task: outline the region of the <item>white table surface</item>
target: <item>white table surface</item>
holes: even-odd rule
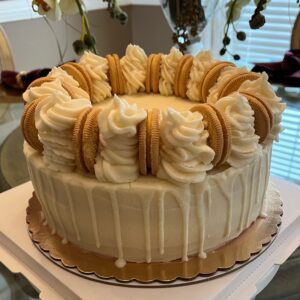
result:
[[[280,191],[284,210],[280,232],[271,246],[255,260],[238,270],[213,280],[192,285],[176,287],[158,288],[147,287],[143,288],[133,288],[116,286],[92,281],[82,278],[64,270],[51,262],[43,255],[38,250],[33,244],[28,235],[26,221],[26,209],[33,190],[31,182],[26,183],[4,193],[0,194],[0,261],[6,265],[12,272],[20,272],[39,290],[41,299],[104,299],[117,300],[121,299],[140,300],[166,299],[179,300],[187,299],[191,300],[208,299],[249,299],[255,296],[272,279],[279,267],[292,253],[300,244],[300,186],[277,178],[271,178],[276,188]]]

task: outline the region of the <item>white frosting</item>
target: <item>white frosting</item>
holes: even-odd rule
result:
[[[239,87],[239,92],[249,93],[257,97],[263,101],[267,105],[271,112],[273,116],[273,125],[269,134],[263,144],[269,144],[274,140],[278,141],[279,134],[282,130],[282,127],[280,125],[282,112],[283,112],[286,106],[284,103],[281,103],[281,98],[277,97],[268,81],[268,77],[266,73],[263,73],[257,80],[251,81],[247,80]]]
[[[81,58],[79,64],[84,67],[87,72],[92,80],[93,86],[93,94],[91,97],[92,103],[96,103],[100,102],[109,97],[111,97],[111,87],[108,81],[107,72],[108,74],[108,64],[107,59],[92,53],[86,51]]]
[[[219,97],[220,88],[224,86],[232,77],[243,73],[248,72],[249,71],[245,68],[238,68],[230,66],[223,68],[219,77],[216,84],[212,86],[212,87],[209,91],[209,95],[207,99],[207,102],[210,103],[214,103],[218,101]]]
[[[190,100],[195,101],[199,101],[203,102],[203,101],[200,88],[200,84],[206,71],[212,66],[212,64],[216,62],[211,55],[212,54],[208,51],[203,51],[198,54],[194,57],[193,62],[193,63],[190,74],[190,78],[188,82],[187,88],[187,95]]]
[[[81,88],[79,87],[79,83],[70,75],[65,71],[59,67],[53,67],[49,74],[48,73],[48,77],[54,78],[59,80],[62,82],[62,86],[64,87],[63,84],[67,84],[72,91],[73,94],[71,96],[76,99],[80,98],[84,98],[89,99],[90,97],[87,92],[86,92]]]
[[[62,82],[64,82],[70,85],[75,87],[79,87],[79,83],[70,75],[65,71],[59,67],[53,67],[51,71],[49,73],[47,77],[56,78],[60,80]]]
[[[76,119],[81,111],[87,107],[91,106],[90,101],[86,99],[72,99],[59,92],[56,92],[39,102],[35,110],[35,122],[38,132],[39,138],[42,143],[44,148],[43,155],[44,162],[51,170],[66,172],[72,171],[75,166],[74,146],[72,140],[73,129]]]
[[[53,81],[49,82],[45,82],[41,85],[36,87],[30,87],[32,88],[26,90],[23,94],[23,98],[25,102],[29,103],[36,99],[41,98],[39,97],[50,95],[57,92],[61,92],[61,93],[66,96],[70,96],[69,95],[66,90],[62,87],[60,79],[56,79]]]
[[[216,174],[208,174],[202,183],[180,185],[171,183],[153,176],[141,176],[134,182],[130,183],[114,184],[98,181],[93,178],[76,173],[61,173],[53,171],[46,167],[38,152],[25,143],[24,150],[30,172],[29,172],[34,188],[42,206],[45,217],[45,222],[53,233],[57,233],[63,242],[71,242],[83,249],[114,258],[117,266],[122,267],[127,261],[142,262],[166,262],[177,259],[185,261],[191,256],[205,257],[207,251],[217,248],[237,236],[253,222],[259,216],[263,206],[269,173],[271,147],[266,147],[253,163],[239,168],[229,168]]]
[[[194,183],[203,181],[206,175],[206,171],[210,170],[213,166],[211,163],[215,154],[213,150],[207,145],[208,131],[204,129],[204,126],[202,121],[203,117],[200,113],[196,112],[193,113],[189,111],[179,112],[170,108],[164,112],[161,122],[160,133],[162,143],[160,153],[161,161],[157,177],[158,177],[182,183]]]
[[[138,46],[129,44],[126,50],[125,56],[121,58],[120,62],[121,64],[122,70],[125,80],[125,90],[126,94],[134,94],[145,90],[145,85],[147,62],[147,57],[143,49]]]
[[[231,126],[232,142],[231,152],[227,161],[230,165],[237,168],[250,163],[255,159],[259,152],[260,148],[258,144],[259,138],[255,133],[254,124],[254,113],[246,98],[242,96],[237,92],[236,92],[228,96],[224,97],[217,101],[215,105],[220,111],[224,112]]]
[[[137,126],[146,116],[146,111],[137,107],[135,104],[130,105],[125,101],[116,96],[115,95],[114,101],[107,107],[100,112],[98,119],[99,128],[101,128],[100,133],[100,148],[99,153],[96,159],[96,163],[94,167],[96,176],[99,181],[107,181],[117,183],[131,182],[136,180],[139,175],[138,156],[138,147]]]
[[[168,96],[173,95],[174,91],[174,84],[176,69],[180,59],[181,59],[183,55],[179,50],[174,47],[172,47],[169,54],[165,55],[162,55],[161,62],[161,74],[159,82],[159,90],[161,95]]]

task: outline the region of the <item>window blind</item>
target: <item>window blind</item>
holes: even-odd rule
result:
[[[263,13],[266,19],[266,24],[261,28],[257,30],[251,30],[249,26],[249,20],[255,8],[254,4],[248,6],[244,8],[240,21],[236,25],[238,31],[244,31],[247,35],[246,41],[242,42],[236,40],[233,31],[231,39],[232,43],[231,48],[232,53],[237,53],[241,56],[241,60],[235,63],[239,66],[245,66],[252,68],[254,62],[264,62],[281,61],[286,51],[290,49],[290,41],[294,22],[299,11],[299,7],[294,0],[271,0]],[[273,148],[271,166],[271,174],[275,175],[300,184],[300,89],[297,89],[299,97],[294,99],[294,103],[288,102],[287,107],[282,117],[282,126],[284,130],[280,135],[280,143],[274,143]],[[283,92],[283,100],[288,99]]]
[[[251,68],[255,62],[264,62],[281,61],[285,52],[290,48],[290,43],[293,25],[300,9],[295,0],[271,0],[268,4],[266,9],[262,12],[266,19],[266,24],[261,28],[257,30],[251,30],[249,26],[249,20],[255,9],[255,5],[253,3],[244,8],[240,19],[236,24],[238,31],[243,31],[247,34],[247,38],[244,42],[237,41],[234,35],[231,31],[232,39],[231,52],[237,53],[241,56],[241,60],[237,62],[238,65],[250,67]]]

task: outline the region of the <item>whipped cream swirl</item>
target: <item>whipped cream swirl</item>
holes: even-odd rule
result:
[[[135,181],[139,177],[138,154],[138,148],[137,125],[146,118],[146,110],[138,108],[136,104],[129,105],[126,101],[116,96],[115,96],[111,105],[105,108],[99,113],[98,122],[100,130],[100,151],[96,159],[96,163],[94,167],[96,176],[99,181],[106,181],[116,183],[126,183]]]
[[[41,98],[39,97],[55,94],[53,93],[59,92],[66,96],[70,96],[67,92],[62,86],[60,79],[56,79],[50,82],[45,82],[41,85],[40,86],[32,87],[31,88],[26,90],[23,94],[23,98],[25,102],[29,103],[36,99]]]
[[[172,47],[169,54],[165,55],[162,55],[161,64],[161,74],[159,82],[159,90],[161,95],[168,96],[173,95],[174,91],[174,84],[176,69],[179,62],[183,55],[179,50],[174,47]]]
[[[242,74],[247,72],[249,71],[245,68],[238,68],[230,66],[223,68],[219,77],[216,84],[210,89],[208,99],[207,97],[207,102],[210,103],[216,103],[219,99],[219,97],[220,89],[224,87],[224,86],[231,78],[236,76],[237,75]]]
[[[91,97],[92,103],[99,103],[107,98],[111,97],[111,87],[108,81],[108,75],[107,77],[108,69],[108,64],[107,59],[92,53],[86,51],[81,58],[79,64],[84,67],[88,74],[92,80],[93,86],[93,94]]]
[[[273,140],[278,141],[279,134],[282,130],[282,127],[280,126],[282,113],[286,106],[284,103],[281,103],[281,98],[277,97],[272,88],[272,87],[268,81],[268,75],[264,72],[257,80],[251,81],[246,81],[239,87],[239,92],[243,92],[251,94],[255,96],[261,100],[267,105],[271,112],[273,116],[273,125],[271,129],[269,134],[263,144],[270,144]]]
[[[70,75],[65,71],[59,67],[53,67],[48,76],[49,77],[60,80],[62,84],[63,88],[65,88],[68,93],[69,91],[67,90],[71,90],[71,94],[70,96],[75,99],[80,98],[84,98],[89,99],[90,97],[87,92],[86,92],[81,88],[79,87],[79,83]]]
[[[38,132],[39,138],[43,145],[44,146],[43,157],[45,164],[52,170],[64,172],[71,172],[75,166],[74,146],[72,140],[73,129],[76,119],[82,110],[88,107],[91,107],[91,102],[87,99],[73,99],[59,92],[56,92],[39,102],[35,111],[35,121]]]
[[[245,165],[249,163],[256,158],[260,151],[260,148],[258,143],[259,137],[255,134],[254,123],[254,113],[246,98],[241,95],[237,92],[236,92],[228,96],[224,97],[217,101],[215,105],[220,111],[224,112],[231,126],[232,142],[231,152],[227,161],[230,165],[237,168]]]
[[[147,66],[147,57],[143,49],[136,45],[131,45],[131,44],[127,46],[126,52],[124,57],[122,57],[120,61],[123,75],[125,79],[125,90],[126,94],[134,94],[139,92],[143,92],[145,89],[146,70]]]
[[[65,71],[59,67],[53,67],[51,71],[49,73],[47,77],[49,77],[53,78],[58,79],[62,82],[64,82],[71,86],[78,87],[79,87],[79,83],[70,75]]]
[[[209,51],[204,51],[199,53],[194,57],[193,62],[193,63],[190,74],[190,80],[188,81],[187,90],[187,95],[190,100],[195,101],[199,101],[203,102],[203,101],[200,88],[200,84],[206,71],[216,62]]]
[[[205,179],[207,171],[213,168],[212,161],[215,154],[213,150],[207,144],[207,140],[209,135],[207,130],[205,130],[203,122],[203,117],[200,113],[196,112],[193,113],[189,111],[179,112],[171,108],[167,109],[169,110],[163,112],[163,116],[160,129],[162,145],[160,150],[161,162],[158,172],[157,177],[181,183],[194,183],[201,182]]]

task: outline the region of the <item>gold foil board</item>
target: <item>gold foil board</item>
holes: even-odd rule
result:
[[[165,283],[171,282],[177,279],[190,280],[198,276],[210,277],[218,271],[230,270],[238,263],[245,263],[250,259],[253,254],[257,255],[266,244],[270,243],[274,236],[278,231],[278,226],[280,225],[282,212],[281,203],[275,203],[269,206],[266,218],[259,218],[246,230],[238,237],[221,247],[213,251],[207,253],[207,258],[203,259],[196,256],[192,257],[185,263],[180,260],[164,263],[135,263],[129,262],[122,268],[115,267],[115,258],[110,258],[101,256],[95,253],[85,251],[71,243],[62,244],[60,236],[51,233],[49,227],[44,225],[41,216],[41,206],[34,192],[29,202],[26,219],[31,238],[41,252],[51,259],[61,263],[63,267],[69,270],[76,268],[86,279],[88,274],[95,275],[101,279],[115,279],[123,283],[135,280],[141,283],[150,283],[154,281]]]

